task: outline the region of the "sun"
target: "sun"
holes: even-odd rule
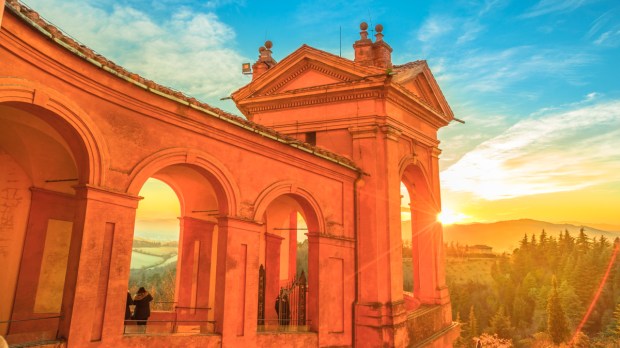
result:
[[[458,223],[462,222],[471,217],[467,215],[462,213],[456,212],[453,210],[449,208],[444,208],[437,216],[437,221],[438,221],[444,225],[446,225]]]

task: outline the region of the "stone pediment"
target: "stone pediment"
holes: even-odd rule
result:
[[[288,93],[298,90],[305,90],[330,85],[336,85],[359,80],[370,75],[385,74],[383,69],[362,66],[344,58],[304,45],[286,58],[244,87],[233,93],[233,98],[237,101],[254,98]]]
[[[401,65],[394,66],[394,77],[393,81],[407,91],[415,96],[429,106],[452,119],[453,114],[441,90],[429,68],[426,61],[416,61]]]
[[[279,76],[274,77],[274,79],[251,95],[253,96],[265,96],[283,93],[290,91],[341,83],[352,81],[361,77],[336,69],[319,61],[308,59],[304,59],[293,66]]]

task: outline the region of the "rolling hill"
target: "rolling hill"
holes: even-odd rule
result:
[[[493,247],[494,252],[511,252],[517,247],[519,242],[526,233],[530,238],[532,234],[539,235],[544,228],[548,235],[557,237],[560,232],[567,230],[574,238],[582,227],[591,238],[597,236],[603,235],[611,241],[620,236],[620,231],[608,231],[580,225],[564,223],[560,224],[528,219],[521,219],[488,223],[456,224],[444,226],[444,242],[449,243],[453,242],[455,243],[471,245],[482,244]]]

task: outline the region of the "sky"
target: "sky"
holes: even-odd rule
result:
[[[304,44],[352,59],[352,43],[359,38],[359,22],[384,25],[384,40],[393,47],[392,60],[395,65],[423,58],[427,61],[456,117],[466,124],[453,123],[438,132],[443,152],[440,158],[443,213],[446,222],[488,222],[524,218],[530,218],[552,222],[573,222],[620,232],[620,13],[620,0],[556,0],[364,1],[314,0],[310,1],[176,0],[25,0],[26,4],[74,38],[128,69],[228,111],[240,115],[231,100],[219,100],[250,81],[250,77],[240,74],[241,63],[256,61],[259,47],[268,39],[273,42],[273,57],[279,61]]]

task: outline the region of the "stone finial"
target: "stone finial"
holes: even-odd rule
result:
[[[367,30],[368,28],[368,24],[365,22],[361,22],[360,25],[360,34],[361,40],[365,40],[368,38],[368,34]]]
[[[264,44],[265,45],[258,48],[259,55],[257,60],[252,67],[253,75],[253,79],[254,79],[261,75],[276,64],[276,62],[271,55],[272,51],[270,50],[273,45],[271,41],[267,40]]]
[[[377,24],[375,27],[376,35],[375,33],[376,42],[383,41],[383,35],[384,37],[383,33],[382,35],[383,27],[381,24]]]

